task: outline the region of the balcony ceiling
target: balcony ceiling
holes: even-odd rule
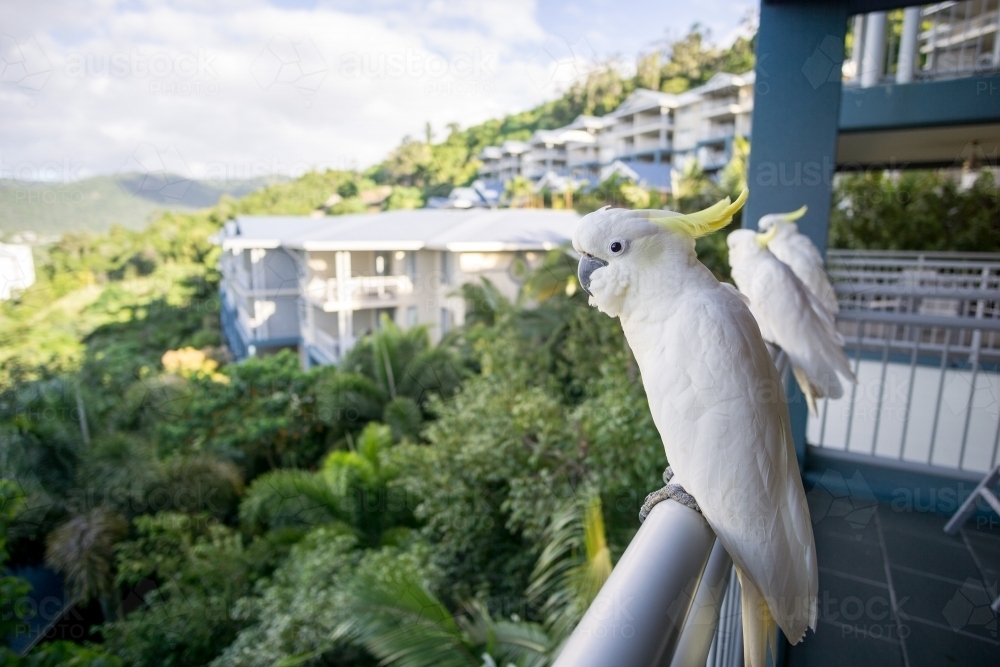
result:
[[[854,170],[875,165],[898,169],[936,167],[959,167],[974,153],[978,155],[978,159],[996,166],[1000,141],[1000,122],[996,123],[932,128],[918,128],[882,131],[841,133],[838,138],[837,155],[837,168],[844,170]]]
[[[996,164],[1000,142],[1000,75],[956,78],[951,80],[880,85],[869,88],[845,87],[842,92],[836,165],[841,169],[855,169],[884,164],[896,168],[916,168],[961,165],[969,156],[969,151],[979,152],[982,159]]]

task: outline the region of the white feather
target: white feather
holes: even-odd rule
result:
[[[637,360],[653,416],[677,482],[697,499],[706,517],[746,581],[765,601],[774,620],[793,644],[802,639],[808,627],[815,628],[818,582],[815,548],[807,504],[796,461],[784,391],[757,324],[742,295],[717,281],[695,257],[693,238],[669,231],[652,232],[634,213],[610,209],[585,216],[573,241],[576,249],[608,261],[610,265],[592,272],[592,303],[621,319],[623,329]],[[759,640],[770,632],[763,618],[753,615],[744,618],[749,667],[763,666]],[[619,237],[629,240],[630,248],[622,257],[608,257],[608,242]]]
[[[791,222],[777,222],[778,228],[775,236],[768,244],[768,248],[775,257],[788,266],[807,288],[822,304],[826,309],[835,314],[840,310],[835,291],[826,272],[822,256],[809,238],[799,232],[796,224]]]
[[[748,297],[751,309],[760,326],[765,339],[779,346],[787,354],[795,376],[808,400],[812,413],[816,412],[815,399],[826,397],[837,399],[844,394],[838,374],[851,383],[855,381],[849,362],[842,349],[843,339],[836,329],[835,318],[805,286],[789,267],[756,242],[755,235],[751,230],[737,230],[728,237],[730,263],[733,277],[742,293]]]

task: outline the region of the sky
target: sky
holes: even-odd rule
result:
[[[0,0],[0,180],[73,180],[97,174],[168,171],[190,178],[235,180],[265,175],[296,176],[310,169],[364,168],[381,160],[405,136],[423,137],[427,122],[439,139],[450,121],[466,126],[554,99],[595,60],[618,56],[624,64],[663,39],[681,37],[696,21],[709,29],[716,43],[730,43],[757,2],[750,0],[581,1],[507,0],[474,2],[361,0],[239,0],[155,2],[144,0]]]

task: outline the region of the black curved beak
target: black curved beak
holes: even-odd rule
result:
[[[581,286],[589,295],[593,296],[589,286],[592,273],[598,269],[607,266],[608,262],[592,256],[588,254],[583,254],[578,265],[578,278]]]

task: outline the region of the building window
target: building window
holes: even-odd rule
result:
[[[450,285],[452,281],[452,253],[445,251],[440,253],[441,257],[441,280],[442,284]]]
[[[417,252],[410,252],[405,254],[406,258],[406,268],[407,276],[410,278],[411,282],[415,284],[417,279]]]
[[[392,258],[389,252],[379,252],[375,254],[375,275],[385,275],[391,273]]]
[[[406,321],[408,327],[416,326],[418,323],[418,310],[417,306],[410,306],[407,308]]]
[[[446,308],[441,308],[441,331],[442,335],[446,334],[450,331],[451,325],[451,311]]]

